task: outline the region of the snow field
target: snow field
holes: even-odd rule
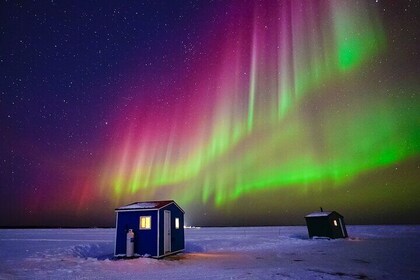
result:
[[[420,226],[347,226],[350,238],[333,240],[323,239],[308,239],[306,227],[263,227],[186,229],[186,252],[160,260],[147,258],[129,259],[113,259],[114,229],[20,229],[0,230],[0,279],[420,279]]]

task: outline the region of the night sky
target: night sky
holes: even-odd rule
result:
[[[115,218],[114,208],[136,201],[174,199],[185,210],[187,225],[291,225],[304,224],[303,216],[320,208],[339,211],[352,224],[387,224],[420,223],[420,30],[418,1],[309,1],[237,1],[0,1],[0,226],[112,226]]]

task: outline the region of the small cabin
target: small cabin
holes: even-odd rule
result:
[[[320,212],[314,212],[307,215],[305,217],[306,222],[308,230],[309,236],[311,238],[315,236],[320,237],[328,237],[333,239],[338,238],[348,238],[346,227],[344,221],[344,217],[335,211],[322,211],[322,207]]]
[[[180,252],[185,249],[184,226],[184,212],[178,204],[171,199],[166,201],[155,201],[137,202],[115,209],[116,215],[116,230],[114,254],[115,257],[137,256],[146,256],[159,258]],[[134,248],[129,248],[128,241],[134,242]],[[130,253],[126,254],[129,249]]]

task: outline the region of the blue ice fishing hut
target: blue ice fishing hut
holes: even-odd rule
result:
[[[185,249],[184,226],[184,212],[180,206],[173,200],[155,201],[137,202],[115,209],[116,215],[116,230],[114,254],[115,257],[147,256],[159,258],[180,252]]]

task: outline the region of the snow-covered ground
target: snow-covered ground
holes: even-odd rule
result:
[[[347,226],[350,238],[333,240],[323,239],[308,239],[306,227],[266,227],[186,229],[186,253],[159,260],[147,258],[113,260],[114,229],[44,229],[0,230],[0,279],[230,279],[420,279],[420,226]]]

